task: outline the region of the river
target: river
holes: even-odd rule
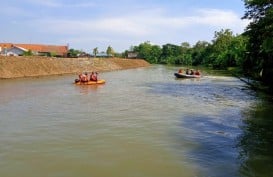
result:
[[[5,80],[0,80],[0,176],[7,177],[91,177],[185,177],[217,177],[256,176],[260,177],[273,176],[273,130],[272,103],[269,98],[248,88],[246,84],[235,78],[230,76],[207,71],[201,79],[176,79],[173,74],[179,68],[157,65],[151,67],[100,73],[99,77],[106,80],[106,84],[97,86],[80,86],[72,84],[76,76],[72,75],[54,76]]]

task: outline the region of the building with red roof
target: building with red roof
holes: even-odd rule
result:
[[[33,55],[46,56],[66,57],[67,57],[68,51],[68,46],[51,45],[35,44],[26,44],[8,43],[0,43],[0,53],[3,55],[18,55],[16,56],[24,55],[22,54],[26,51],[31,51]]]

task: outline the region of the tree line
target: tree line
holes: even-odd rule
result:
[[[90,57],[91,55],[91,54],[84,52],[84,51],[71,48],[72,49],[69,49],[68,53],[68,57]],[[100,53],[104,53],[107,55],[105,56],[111,57],[119,55],[115,53],[114,49],[110,46],[108,46],[106,50],[106,53],[103,51]],[[99,53],[99,51],[98,47],[96,47],[92,49],[92,53],[95,58]]]
[[[149,63],[162,64],[168,64],[192,66],[201,65],[208,66],[217,69],[225,69],[229,67],[237,67],[241,73],[260,80],[264,83],[270,86],[271,90],[273,90],[273,24],[273,0],[243,0],[245,5],[245,13],[242,19],[248,19],[250,23],[242,34],[234,34],[232,30],[228,29],[224,29],[214,32],[214,37],[210,42],[204,41],[198,41],[192,46],[187,42],[183,42],[179,45],[169,43],[161,46],[152,44],[148,41],[143,42],[137,46],[133,46],[121,54],[116,54],[111,46],[108,47],[106,51],[109,56],[126,57],[129,52],[133,52],[138,54],[138,58],[146,59]],[[76,51],[72,49],[70,52],[71,56],[76,56],[81,51]],[[98,52],[98,48],[94,48],[92,53],[96,56]]]
[[[142,43],[137,46],[133,46],[130,51],[138,53],[138,57],[146,60],[151,63],[163,64],[186,65],[194,65],[192,66],[201,65],[210,66],[214,68],[220,69],[224,69],[231,66],[242,66],[246,53],[246,45],[247,37],[240,35],[234,35],[230,29],[223,29],[220,31],[215,33],[214,38],[211,42],[203,41],[199,41],[192,46],[187,42],[182,42],[181,45],[170,44],[166,44],[162,46],[152,44],[148,41]]]
[[[152,44],[148,41],[142,43],[137,46],[133,46],[124,52],[124,56],[129,52],[134,52],[138,53],[138,57],[146,60],[151,63],[184,65],[201,65],[210,66],[215,69],[225,69],[229,67],[237,67],[242,73],[254,78],[259,79],[273,90],[273,20],[273,0],[244,0],[245,8],[246,8],[245,13],[242,19],[247,19],[251,21],[243,34],[235,34],[229,29],[223,29],[214,33],[214,37],[211,42],[203,41],[199,41],[192,46],[187,42],[182,42],[181,45],[170,44],[166,44],[162,46]]]

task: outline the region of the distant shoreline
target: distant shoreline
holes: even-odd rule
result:
[[[31,56],[32,57],[14,56],[0,56],[0,79],[8,79],[26,77],[32,77],[53,75],[70,74],[77,74],[83,72],[87,72],[96,71],[100,72],[107,71],[120,70],[136,68],[143,67],[147,67],[151,65],[148,62],[142,59],[133,59],[111,58],[62,58]]]

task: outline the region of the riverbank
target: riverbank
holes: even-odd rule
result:
[[[239,79],[243,82],[247,84],[251,90],[263,92],[267,94],[272,96],[273,94],[273,92],[272,88],[268,85],[263,84],[262,82],[257,79],[258,77],[258,75],[257,74],[253,76],[252,74],[252,77],[249,73],[247,76],[243,74],[240,68],[233,67],[229,68],[228,67],[228,71],[232,74],[231,75]],[[256,77],[256,81],[255,79]],[[272,97],[271,98],[273,99]]]
[[[141,67],[146,67],[150,65],[149,63],[144,60],[140,59],[132,59],[110,58],[104,59],[94,58],[61,58],[39,57],[35,56],[29,57],[17,57],[13,56],[13,57],[0,56],[0,79],[4,79],[24,77],[31,77],[51,75],[70,74],[76,74],[87,71],[88,72],[95,71],[100,72],[118,70],[129,69]]]

